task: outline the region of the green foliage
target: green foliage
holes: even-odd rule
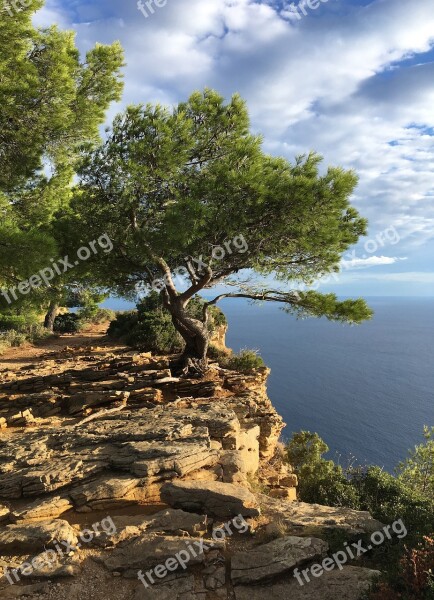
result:
[[[64,233],[59,225],[59,216],[66,214],[72,192],[72,183],[80,150],[84,145],[93,146],[100,142],[99,130],[110,102],[120,99],[122,87],[120,71],[123,63],[123,52],[118,42],[108,46],[98,44],[81,60],[73,32],[60,30],[55,26],[39,29],[32,25],[33,14],[43,5],[43,0],[28,0],[10,14],[6,7],[1,8],[0,48],[0,124],[1,140],[0,165],[0,288],[8,288],[28,278],[42,269],[50,266],[50,260],[67,255]],[[46,307],[52,301],[59,303],[63,293],[62,287],[69,276],[57,278],[50,288],[42,287],[25,297],[20,295],[14,306]],[[8,308],[7,301],[0,297],[0,309]],[[76,268],[74,276],[79,276]]]
[[[25,7],[11,15],[2,8],[0,75],[0,130],[2,134],[2,152],[0,156],[0,190],[10,190],[32,178],[41,167],[44,156],[51,158],[57,163],[64,163],[84,140],[98,140],[98,127],[103,121],[105,112],[111,101],[120,99],[122,87],[119,77],[119,71],[123,63],[123,52],[118,42],[110,46],[98,45],[88,52],[85,63],[81,63],[73,32],[61,31],[55,26],[44,29],[37,29],[32,26],[32,15],[43,3],[37,0],[29,0]]]
[[[101,292],[96,290],[76,286],[67,290],[67,295],[65,305],[70,308],[79,308],[77,314],[80,320],[84,324],[99,324],[113,321],[116,317],[116,312],[106,309],[100,307],[100,303],[107,299],[107,294]]]
[[[33,327],[40,323],[40,318],[35,313],[19,314],[4,313],[0,315],[0,330],[1,332],[14,330],[21,333],[29,333]]]
[[[247,349],[243,349],[237,354],[225,355],[220,362],[221,366],[228,369],[238,371],[243,373],[247,373],[259,368],[266,366],[263,360],[259,355],[257,350]]]
[[[130,334],[136,327],[138,323],[138,315],[137,311],[126,311],[124,312],[117,312],[114,320],[112,320],[110,324],[108,329],[107,334],[111,339],[116,340],[125,341]]]
[[[402,517],[408,528],[415,534],[431,533],[434,529],[434,501],[432,496],[422,496],[413,489],[380,468],[373,466],[363,472],[359,472],[352,476],[351,483],[356,490],[360,499],[360,506],[363,510],[367,510],[378,519],[385,522],[392,522]]]
[[[210,344],[208,348],[208,352],[207,354],[210,359],[218,361],[222,364],[223,362],[227,357],[227,352],[219,348],[213,344]]]
[[[399,465],[397,471],[399,480],[405,485],[413,489],[418,492],[423,496],[434,498],[434,427],[430,427],[424,426],[424,433],[425,443],[416,446],[405,461]]]
[[[107,334],[113,339],[117,339],[131,346],[142,350],[163,353],[179,352],[182,348],[182,340],[173,326],[170,316],[163,308],[160,300],[158,294],[154,293],[140,302],[137,306],[137,311],[122,313],[118,313],[116,319],[110,324]]]
[[[318,434],[305,431],[294,434],[286,448],[287,458],[299,478],[298,496],[304,502],[335,506],[347,506],[351,508],[358,508],[359,500],[355,490],[345,476],[343,470],[339,465],[335,465],[333,461],[324,459],[323,455],[329,451],[328,447]]]
[[[126,339],[127,344],[141,349],[147,351],[166,353],[178,352],[182,350],[183,344],[181,338],[174,328],[170,315],[163,308],[160,296],[155,292],[142,300],[137,306],[138,320],[137,326],[131,331]]]
[[[112,310],[98,307],[96,308],[84,308],[78,311],[78,315],[80,319],[83,323],[98,325],[104,323],[110,322],[116,319],[116,312]]]
[[[322,456],[330,450],[325,442],[315,433],[303,431],[294,434],[286,448],[287,459],[299,477],[300,483],[298,493],[302,501],[339,506],[347,506],[369,511],[374,517],[384,522],[391,522],[403,518],[414,533],[427,534],[434,531],[434,498],[429,492],[424,494],[417,490],[410,480],[404,481],[375,466],[360,468],[350,467],[345,471],[331,460],[327,460]]]
[[[111,338],[120,340],[131,346],[146,351],[151,351],[157,353],[174,353],[182,351],[184,343],[181,337],[174,327],[171,316],[163,307],[161,297],[158,293],[153,292],[137,304],[137,311],[118,313],[116,319],[109,325],[108,334]],[[211,335],[217,325],[226,324],[226,319],[223,313],[215,307],[211,308],[208,324],[208,329]],[[194,318],[198,318],[203,311],[204,301],[196,296],[189,305],[189,314]]]
[[[1,355],[5,351],[11,347],[18,347],[24,345],[28,341],[28,337],[23,333],[12,330],[10,330],[4,333],[0,333],[0,351]]]
[[[82,328],[83,324],[78,315],[73,313],[65,313],[57,316],[54,321],[54,331],[61,334],[72,333],[70,334],[79,332]]]
[[[102,259],[98,267],[101,281],[122,296],[133,294],[136,283],[151,285],[156,278],[166,277],[166,308],[174,315],[180,301],[186,306],[194,294],[235,276],[239,290],[217,297],[214,303],[225,297],[244,297],[259,301],[278,301],[300,316],[320,316],[339,321],[359,323],[373,315],[363,300],[338,301],[335,295],[312,292],[288,292],[252,283],[258,279],[244,278],[244,274],[252,271],[262,276],[272,276],[290,289],[296,288],[298,282],[309,285],[327,273],[338,271],[342,254],[366,232],[366,222],[348,202],[358,180],[353,172],[333,167],[320,174],[320,156],[313,153],[298,157],[293,163],[268,155],[262,150],[262,139],[250,133],[248,112],[242,99],[236,94],[227,104],[217,92],[207,89],[202,93],[196,92],[185,102],[170,110],[159,105],[133,106],[115,118],[112,129],[105,143],[96,150],[84,153],[81,171],[81,182],[74,194],[72,219],[74,230],[95,231],[95,224],[104,223],[116,250]],[[212,249],[243,234],[248,245],[243,252],[228,252],[220,262],[212,258]],[[184,277],[190,288],[179,295],[169,282],[170,274],[180,267],[188,270]],[[198,266],[187,257],[200,257],[209,267]]]
[[[10,329],[6,330],[0,327],[0,355],[12,347],[19,347],[28,342],[33,343],[49,337],[49,333],[41,324],[25,324],[21,323],[17,329]]]
[[[324,460],[323,456],[329,449],[319,435],[308,432],[296,433],[287,446],[287,457],[299,477],[299,498],[304,501],[354,508],[369,511],[373,517],[384,523],[393,523],[401,519],[407,531],[405,545],[394,542],[387,542],[369,553],[370,566],[383,570],[382,579],[366,597],[372,600],[432,600],[432,578],[427,570],[434,569],[434,541],[431,536],[434,531],[434,498],[428,486],[424,485],[428,479],[420,477],[421,473],[430,473],[430,445],[432,441],[432,430],[425,428],[425,444],[411,452],[409,460],[399,465],[400,476],[396,478],[379,467],[357,468],[351,467],[345,471],[331,461]]]

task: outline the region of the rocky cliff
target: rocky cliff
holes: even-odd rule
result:
[[[324,531],[337,529],[352,537],[380,526],[365,513],[304,505],[295,501],[297,480],[279,454],[278,440],[284,424],[266,394],[267,368],[246,375],[225,370],[213,363],[205,380],[179,379],[171,375],[169,358],[129,352],[123,348],[89,347],[48,354],[41,363],[25,365],[18,371],[2,370],[0,377],[0,566],[5,572],[0,584],[0,598],[16,597],[25,592],[41,598],[54,598],[53,585],[61,581],[61,598],[130,599],[161,598],[167,600],[262,597],[264,585],[270,597],[308,597],[292,575],[294,568],[326,556],[329,546],[321,537]],[[316,580],[310,589],[314,598],[330,598],[346,581],[347,599],[355,600],[373,575],[371,571],[347,566],[345,578],[341,571],[326,575],[319,590]],[[157,567],[185,549],[186,540],[200,540],[208,549],[191,557],[185,568],[177,568],[152,584],[137,581],[139,572]],[[113,524],[110,531],[99,529],[86,544],[78,543],[80,531],[105,518]],[[223,522],[239,517],[245,525],[218,540],[212,535]],[[68,552],[57,552],[55,562],[44,563],[44,552],[69,539]],[[35,560],[39,568],[22,568]]]

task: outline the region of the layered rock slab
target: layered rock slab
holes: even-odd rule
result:
[[[289,533],[299,532],[304,534],[311,533],[318,536],[326,531],[339,530],[350,536],[359,536],[366,533],[371,534],[382,529],[385,525],[373,518],[369,512],[355,510],[343,507],[331,507],[300,502],[287,502],[261,495],[261,503],[269,516],[277,518],[281,526],[285,527]]]
[[[255,496],[247,490],[233,484],[218,482],[193,482],[179,481],[165,484],[161,489],[161,499],[174,508],[180,508],[187,511],[203,513],[222,518],[228,518],[240,515],[244,517],[255,517],[260,515],[259,506]]]
[[[234,555],[231,560],[231,578],[234,585],[247,584],[252,584],[279,576],[310,561],[319,560],[325,555],[328,549],[328,544],[322,540],[314,538],[304,538],[292,536],[286,536],[255,548],[246,552],[240,552]]]
[[[381,573],[373,570],[359,567],[345,566],[342,571],[338,570],[324,573],[320,578],[311,578],[310,582],[300,585],[294,577],[290,576],[284,581],[259,585],[239,586],[235,587],[235,600],[242,600],[278,600],[286,599],[295,600],[360,600],[363,593],[368,591],[374,580]]]
[[[48,501],[47,496],[57,492],[56,498],[62,498],[62,502],[54,501],[51,507],[41,508],[41,517],[46,510],[61,511],[69,500],[76,506],[88,505],[92,508],[105,508],[110,499],[128,499],[129,492],[133,492],[135,487],[143,487],[188,475],[202,469],[211,469],[218,464],[220,454],[211,444],[211,434],[220,440],[236,438],[240,430],[240,425],[234,413],[218,405],[189,410],[168,406],[128,411],[79,426],[68,425],[58,430],[47,427],[22,432],[18,435],[0,436],[0,497],[10,500],[35,496],[42,502]],[[30,512],[29,519],[37,516],[39,507],[35,504],[29,508]]]
[[[7,525],[0,533],[0,553],[23,552],[39,552],[52,546],[54,542],[68,541],[74,547],[78,541],[75,531],[66,520],[56,520],[43,521],[35,523]]]

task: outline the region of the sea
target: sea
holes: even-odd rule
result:
[[[356,327],[330,322],[325,319],[297,319],[285,313],[275,304],[252,305],[241,299],[227,299],[220,304],[228,320],[227,345],[235,351],[245,348],[257,349],[271,370],[268,386],[268,395],[286,423],[282,440],[289,440],[294,432],[305,430],[318,433],[331,449],[327,456],[343,464],[376,464],[393,473],[398,463],[406,458],[409,449],[423,442],[423,425],[434,426],[434,298],[367,297],[367,301],[376,313],[372,320]],[[112,299],[107,304],[111,309],[129,308],[124,302]]]

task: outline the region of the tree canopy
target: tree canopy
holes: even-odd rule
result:
[[[78,157],[83,144],[90,146],[99,144],[99,127],[104,122],[106,110],[111,102],[120,99],[122,89],[121,68],[123,64],[123,51],[118,41],[109,46],[98,44],[88,52],[83,62],[75,43],[74,32],[61,30],[55,26],[43,29],[32,26],[33,13],[43,5],[42,0],[29,0],[17,10],[8,9],[5,3],[1,8],[0,49],[0,287],[5,288],[16,285],[34,274],[38,269],[50,266],[50,259],[63,252],[64,241],[61,230],[57,225],[58,215],[66,211],[71,197],[72,184]],[[51,301],[51,289],[45,297],[42,289],[32,296],[34,302],[43,304]],[[29,298],[21,298],[23,303],[29,303]]]
[[[80,172],[81,181],[72,204],[75,217],[74,229],[81,227],[84,237],[100,230],[102,222],[116,249],[98,267],[101,279],[123,296],[132,292],[140,281],[151,287],[157,278],[163,278],[161,296],[190,352],[203,358],[206,311],[201,322],[188,316],[187,305],[196,293],[222,283],[232,286],[229,292],[215,297],[209,305],[227,297],[242,297],[254,300],[281,302],[289,312],[357,323],[371,316],[371,312],[363,300],[338,301],[336,296],[301,290],[298,286],[303,283],[308,285],[327,273],[338,271],[342,253],[366,233],[366,222],[350,204],[349,200],[357,182],[355,173],[335,166],[320,173],[321,158],[314,153],[298,157],[291,163],[284,158],[270,156],[263,151],[261,137],[251,134],[247,107],[237,94],[227,104],[217,92],[208,89],[193,94],[188,101],[170,109],[158,105],[132,106],[116,118],[105,142],[97,149],[86,152]],[[239,251],[224,244],[241,237],[248,247]],[[187,290],[177,290],[174,273],[185,275]],[[217,256],[216,248],[227,249],[223,256]]]

